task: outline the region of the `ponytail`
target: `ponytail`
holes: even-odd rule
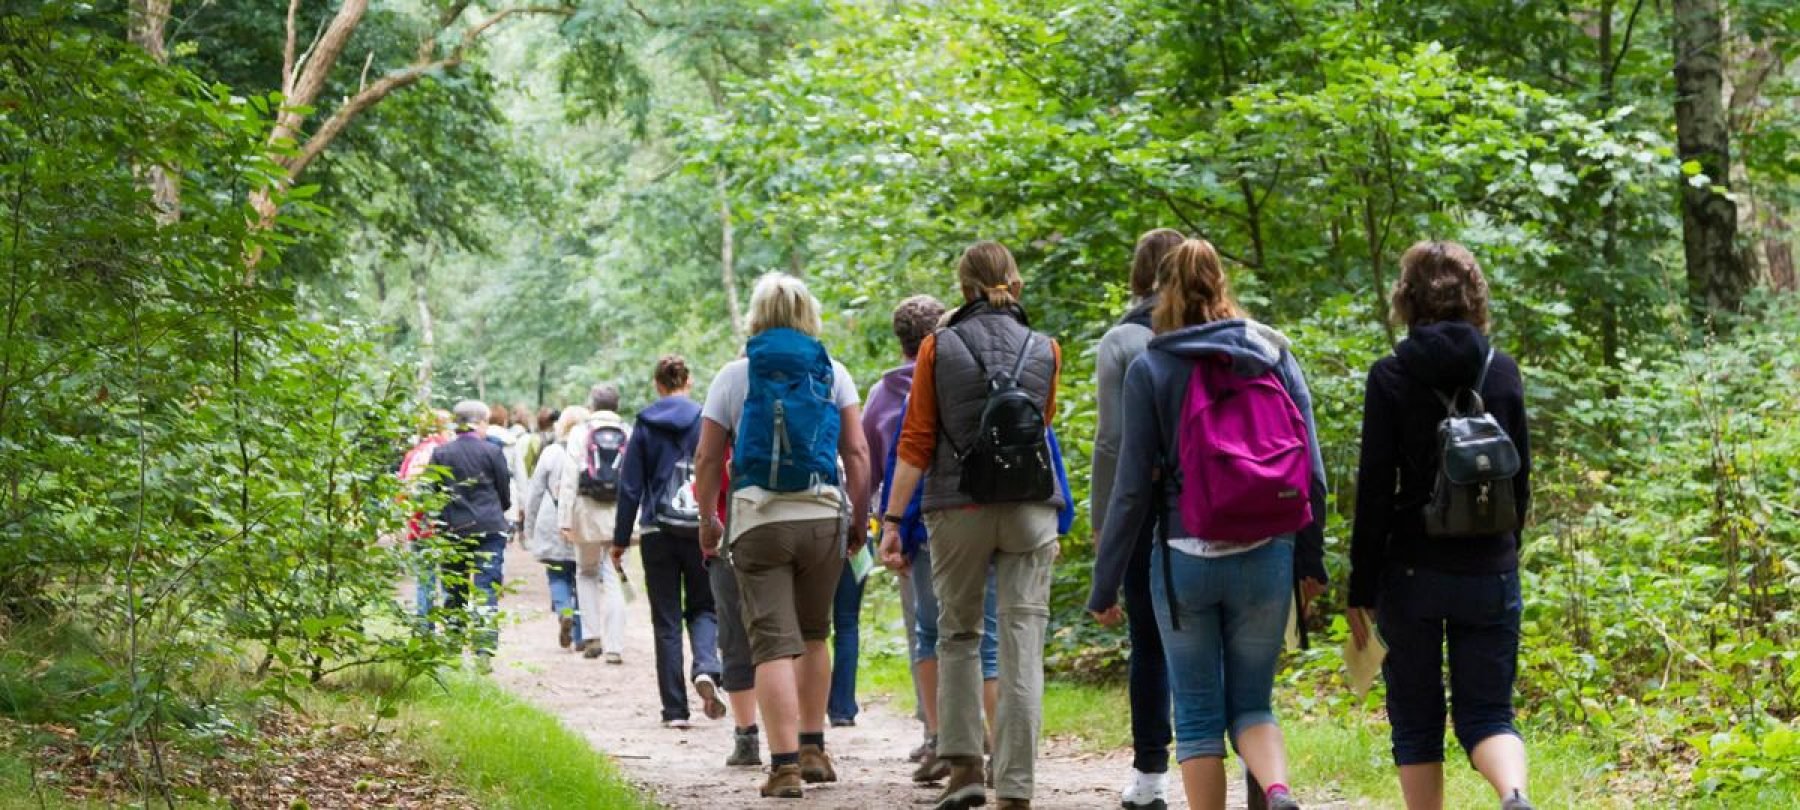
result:
[[[1023,283],[1013,256],[1003,245],[993,241],[982,241],[970,246],[959,259],[957,270],[965,300],[974,300],[978,297],[984,298],[990,307],[1001,309],[1019,304],[1015,288]]]

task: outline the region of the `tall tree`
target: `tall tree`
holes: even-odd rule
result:
[[[1737,249],[1737,207],[1728,194],[1730,166],[1730,138],[1723,94],[1724,27],[1719,0],[1674,0],[1673,46],[1676,95],[1675,112],[1679,154],[1683,164],[1685,181],[1682,188],[1683,239],[1690,303],[1699,318],[1716,311],[1737,312],[1752,283],[1750,269]]]

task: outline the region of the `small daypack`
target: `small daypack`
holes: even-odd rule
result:
[[[622,460],[628,436],[623,429],[614,425],[607,424],[594,427],[589,433],[578,473],[577,489],[581,496],[600,502],[613,502],[618,499]]]
[[[665,489],[654,508],[654,523],[660,532],[679,539],[697,539],[699,535],[700,511],[696,495],[694,466],[692,458],[690,454],[677,461]]]
[[[1195,364],[1188,383],[1179,422],[1178,453],[1180,484],[1178,503],[1184,527],[1196,538],[1220,542],[1253,542],[1294,532],[1313,522],[1310,491],[1311,459],[1306,422],[1274,371],[1248,377],[1236,373],[1230,356],[1201,357]]]
[[[733,447],[731,477],[733,490],[754,486],[775,492],[801,492],[822,484],[837,486],[840,415],[832,394],[836,373],[823,345],[815,338],[793,329],[774,327],[751,338],[747,346],[749,386]]]
[[[1521,460],[1513,440],[1487,410],[1480,394],[1495,353],[1490,347],[1474,386],[1450,395],[1434,390],[1448,414],[1438,427],[1438,468],[1430,501],[1423,508],[1426,535],[1435,538],[1459,538],[1507,534],[1520,529],[1512,482],[1521,467]],[[1461,407],[1466,398],[1469,408]]]
[[[1043,411],[1033,394],[1020,385],[1020,376],[1037,334],[1028,329],[1011,372],[990,373],[978,354],[953,326],[942,333],[955,335],[974,359],[987,387],[975,441],[968,448],[958,448],[950,441],[961,468],[959,491],[978,504],[1046,501],[1054,494],[1056,482],[1049,456]]]

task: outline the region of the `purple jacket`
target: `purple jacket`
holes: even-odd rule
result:
[[[887,372],[872,388],[866,399],[861,424],[870,452],[870,458],[877,461],[872,467],[871,498],[879,498],[885,480],[885,462],[892,438],[896,435],[904,404],[912,386],[915,362],[909,361],[903,365]]]

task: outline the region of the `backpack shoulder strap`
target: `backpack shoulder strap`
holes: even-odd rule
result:
[[[984,382],[988,379],[989,373],[981,356],[955,326],[944,327],[943,332],[954,335],[967,353],[972,357]]]
[[[1013,381],[1017,382],[1022,374],[1023,368],[1036,335],[1031,329],[1027,328],[1025,337],[1019,349],[1017,358],[1011,373]]]

